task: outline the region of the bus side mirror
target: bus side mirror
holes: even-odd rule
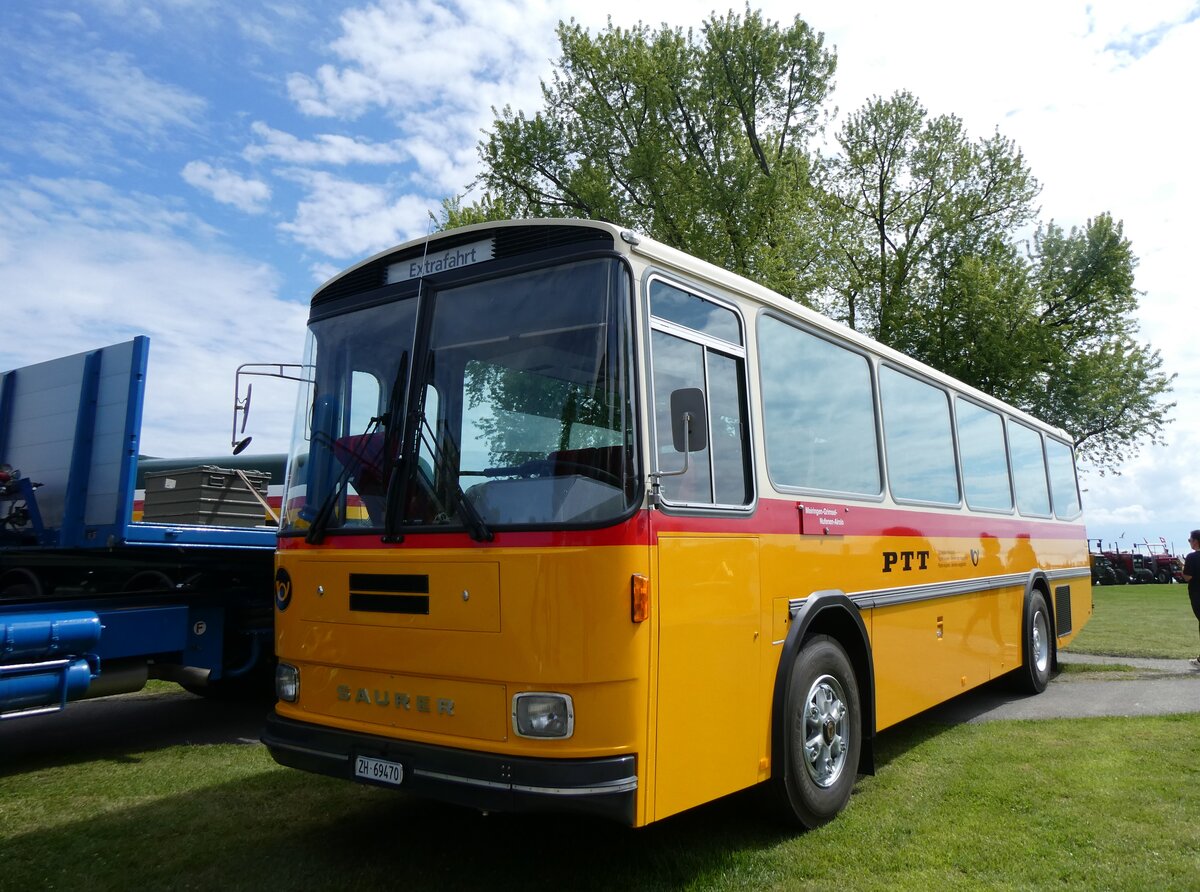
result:
[[[240,397],[240,381],[243,375],[250,376],[272,377],[304,383],[312,382],[302,374],[305,369],[304,365],[287,363],[282,364],[246,363],[237,367],[235,374],[234,403],[231,445],[234,455],[240,454],[251,442],[252,437],[248,436],[239,439],[239,434],[244,434],[249,416],[252,391],[252,384],[248,383],[244,398]],[[241,416],[240,429],[238,423],[239,415]]]
[[[672,424],[673,443],[675,451],[684,453],[703,451],[707,446],[707,418],[704,392],[698,388],[682,388],[671,392],[670,409]]]

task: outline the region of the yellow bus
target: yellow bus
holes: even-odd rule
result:
[[[1033,693],[1045,688],[1057,655],[1091,614],[1090,566],[1070,437],[1021,412],[731,273],[627,230],[594,221],[495,222],[440,233],[383,252],[333,278],[315,293],[286,489],[276,574],[277,705],[262,738],[280,764],[487,810],[584,812],[639,826],[759,784],[802,826],[820,826],[845,807],[857,774],[871,772],[876,732],[1004,674]]]

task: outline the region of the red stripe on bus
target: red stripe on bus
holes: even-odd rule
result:
[[[746,518],[683,516],[655,512],[654,531],[712,533],[731,532],[779,535],[952,538],[1022,538],[1081,540],[1085,538],[1085,529],[1082,523],[951,512],[926,511],[909,508],[868,506],[836,502],[773,499],[760,501],[754,514]]]
[[[782,500],[761,500],[754,514],[710,516],[668,514],[661,511],[640,511],[631,518],[614,526],[591,530],[496,531],[491,542],[475,542],[465,532],[405,533],[403,548],[430,549],[544,548],[636,545],[657,540],[658,533],[692,533],[704,535],[777,535],[994,539],[1084,540],[1084,524],[1056,521],[879,507],[842,503]],[[329,534],[322,547],[345,549],[379,549],[379,534],[350,535]],[[308,548],[302,536],[281,536],[279,549]]]

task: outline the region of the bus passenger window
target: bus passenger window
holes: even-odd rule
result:
[[[952,505],[959,503],[959,491],[947,393],[943,389],[885,366],[879,371],[889,487],[895,499]]]
[[[1059,519],[1068,520],[1076,519],[1082,512],[1071,446],[1059,441],[1046,438],[1046,451],[1054,512]]]
[[[1035,516],[1049,516],[1051,512],[1050,501],[1041,435],[1036,431],[1021,424],[1010,421],[1008,426],[1010,447],[1018,510],[1023,514]]]
[[[760,358],[767,467],[775,485],[841,493],[876,496],[882,492],[872,383],[869,364],[864,356],[770,316],[762,316],[759,325]]]
[[[966,501],[971,510],[1011,511],[1013,502],[1004,436],[1003,421],[1000,414],[958,397],[956,401],[957,427]]]

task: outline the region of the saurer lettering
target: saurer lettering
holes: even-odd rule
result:
[[[403,692],[362,688],[353,689],[348,685],[338,685],[336,692],[337,698],[342,701],[385,707],[391,706],[406,711],[412,711],[414,704],[417,712],[428,713],[436,712],[441,715],[454,716],[455,704],[454,700],[449,698],[433,698],[427,695],[413,695]]]

